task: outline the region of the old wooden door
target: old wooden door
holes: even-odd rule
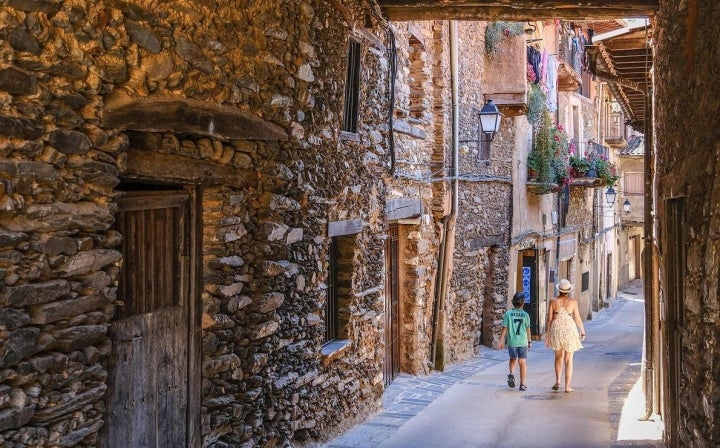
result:
[[[386,260],[386,276],[385,333],[384,337],[385,341],[384,378],[385,385],[390,384],[400,371],[399,358],[399,278],[399,260],[398,237],[399,226],[396,224],[391,224],[389,228],[386,244],[385,256]]]
[[[666,200],[666,205],[667,255],[664,259],[666,276],[666,328],[665,332],[667,356],[667,396],[665,397],[668,417],[665,424],[669,435],[669,446],[673,447],[680,446],[680,427],[682,379],[683,343],[683,337],[685,318],[685,291],[687,263],[687,253],[684,229],[687,229],[685,198],[680,197]]]
[[[152,448],[185,447],[188,443],[187,416],[188,411],[189,281],[189,195],[183,190],[147,192],[128,192],[119,202],[117,227],[123,236],[122,250],[124,263],[119,284],[119,299],[124,304],[118,308],[110,330],[113,347],[109,360],[108,403],[105,439],[107,448]]]

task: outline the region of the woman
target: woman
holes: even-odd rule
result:
[[[573,370],[573,353],[582,348],[581,339],[584,340],[586,333],[579,313],[577,301],[569,297],[569,293],[573,291],[573,287],[567,279],[562,279],[558,285],[559,295],[550,301],[548,313],[547,332],[545,344],[553,349],[555,354],[555,373],[556,381],[551,389],[558,391],[560,384],[560,376],[564,363],[565,371],[565,392],[572,392],[571,382]],[[578,327],[581,332],[578,334]]]

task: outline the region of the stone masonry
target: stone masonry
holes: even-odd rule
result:
[[[184,184],[200,188],[201,256],[198,295],[193,302],[201,316],[201,384],[189,386],[200,395],[200,407],[188,410],[199,418],[199,434],[189,435],[203,446],[280,446],[320,438],[365,417],[379,406],[381,391],[382,236],[385,189],[388,82],[384,25],[365,2],[242,2],[180,0],[167,9],[146,1],[11,1],[0,8],[0,278],[0,447],[97,446],[103,425],[110,344],[108,329],[114,318],[118,275],[123,262],[119,244],[123,236],[113,229],[118,185],[127,181]],[[361,219],[363,227],[355,239],[355,271],[349,320],[350,349],[335,360],[323,359],[321,351],[328,256],[328,222]],[[341,138],[348,37],[361,42],[361,103],[358,138]]]

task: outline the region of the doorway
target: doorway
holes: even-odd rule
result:
[[[638,269],[639,262],[638,258],[639,252],[639,245],[638,236],[637,235],[629,237],[628,248],[628,280],[632,281],[638,278],[639,268]]]
[[[667,296],[667,311],[665,335],[668,341],[667,346],[668,357],[667,362],[667,395],[665,402],[669,412],[669,446],[674,447],[680,445],[679,430],[681,410],[680,405],[680,393],[682,386],[682,363],[684,315],[684,293],[685,277],[684,270],[687,265],[685,245],[683,231],[686,227],[685,198],[677,198],[666,201],[666,220],[668,253],[664,259],[667,276],[666,288]]]
[[[194,375],[191,371],[191,360],[198,361],[197,344],[192,343],[194,328],[191,322],[192,309],[191,278],[193,229],[191,199],[189,192],[181,188],[162,189],[146,186],[127,191],[118,201],[116,228],[124,236],[121,248],[124,264],[120,275],[118,297],[120,303],[109,329],[113,348],[108,359],[108,402],[105,430],[105,447],[110,448],[147,447],[181,447],[191,445],[193,419],[191,411],[193,400],[190,384]]]
[[[391,383],[398,374],[400,370],[399,337],[399,235],[399,224],[390,224],[385,245],[385,264],[386,268],[385,297],[385,356],[383,370],[384,382],[386,386]]]
[[[538,287],[539,289],[538,274],[538,251],[534,249],[521,250],[519,259],[521,264],[517,281],[517,291],[522,292],[525,298],[524,309],[530,315],[531,329],[531,333],[534,337],[540,334],[540,319],[539,298]]]

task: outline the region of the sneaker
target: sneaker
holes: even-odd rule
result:
[[[507,379],[507,383],[510,388],[514,388],[515,386],[515,379],[513,374],[511,373],[509,373]]]
[[[523,384],[522,383],[519,387],[519,390],[522,391],[526,391],[527,389],[527,387]]]

